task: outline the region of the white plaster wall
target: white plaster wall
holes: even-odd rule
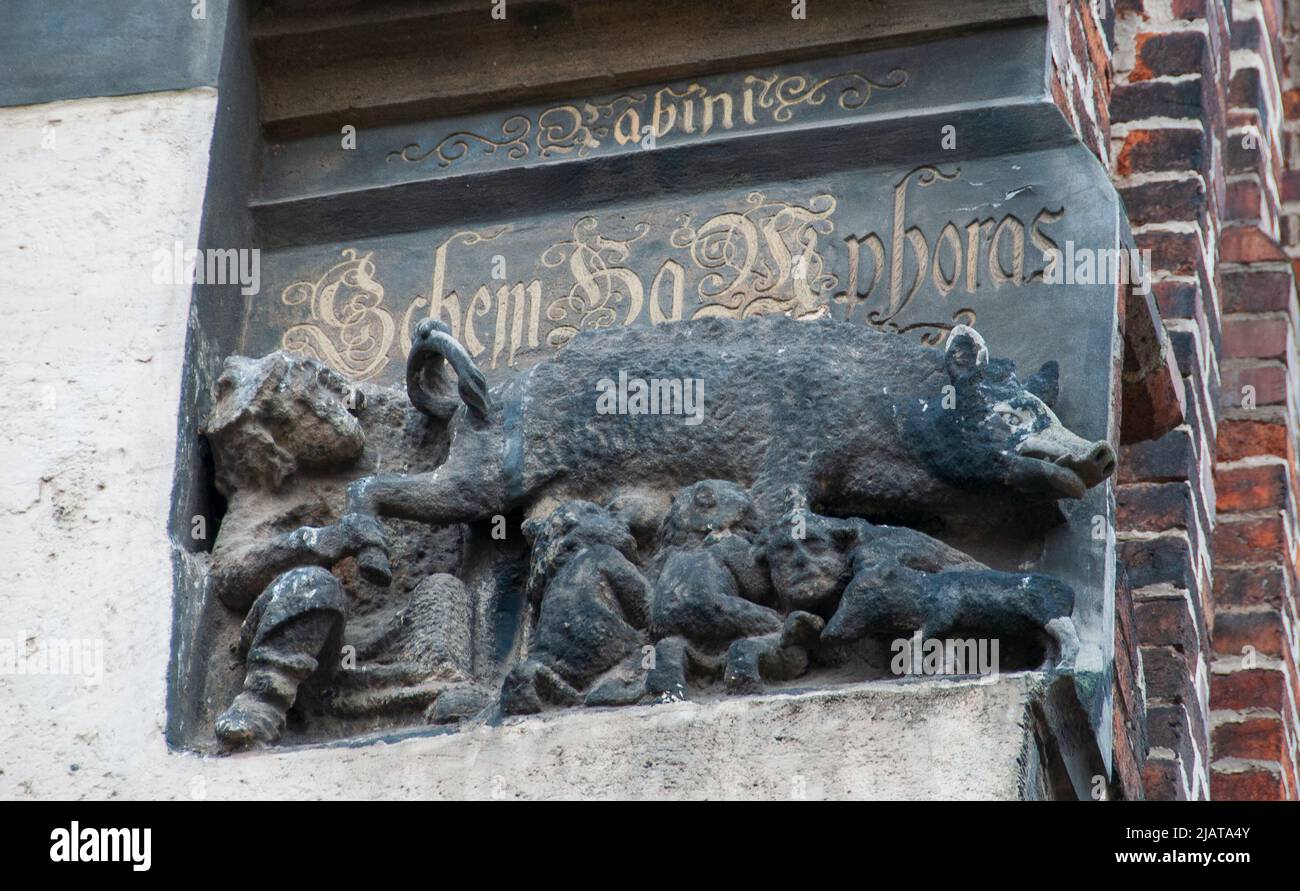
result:
[[[154,250],[196,243],[216,104],[215,90],[193,90],[0,109],[0,382],[4,421],[0,431],[0,797],[148,795],[150,771],[163,759],[164,693],[171,617],[171,559],[166,531],[190,286],[153,283]],[[100,641],[105,665],[101,684],[89,687],[84,676],[5,674],[5,646],[25,656],[53,640]]]
[[[191,247],[197,239],[216,97],[210,89],[0,110],[0,392],[5,408],[0,438],[0,673],[6,644],[21,659],[52,641],[87,641],[102,648],[103,675],[94,685],[82,674],[0,674],[0,798],[576,798],[582,797],[843,798],[1013,798],[1020,792],[1029,678],[1004,677],[993,683],[876,684],[815,693],[565,714],[400,741],[212,758],[168,752],[164,742],[166,674],[171,643],[172,573],[167,529],[189,286],[153,284],[153,252],[178,238]]]

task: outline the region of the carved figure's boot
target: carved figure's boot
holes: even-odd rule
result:
[[[245,688],[215,722],[215,732],[220,742],[230,748],[241,748],[272,743],[280,737],[285,725],[288,711],[296,698],[299,680],[271,667],[250,668],[245,678]]]
[[[215,734],[225,748],[236,748],[273,743],[281,734],[301,684],[314,674],[331,674],[338,666],[344,620],[345,596],[340,582],[326,570],[313,567],[285,572],[267,587],[251,608],[241,631],[240,649],[248,655],[243,690],[215,722]]]

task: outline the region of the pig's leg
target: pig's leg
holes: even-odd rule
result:
[[[484,449],[484,459],[470,463],[460,456],[453,455],[447,462],[430,472],[416,475],[380,474],[360,479],[349,485],[347,492],[347,513],[405,519],[435,525],[474,521],[506,512],[512,505],[508,498],[508,484],[498,450]],[[371,546],[357,553],[358,566],[363,577],[372,583],[385,586],[392,580],[387,556],[381,547]]]
[[[660,639],[655,646],[655,665],[646,675],[646,691],[660,703],[682,701],[688,698],[688,677],[699,677],[716,678],[721,675],[724,667],[721,659],[693,651],[685,638],[674,636]]]
[[[765,688],[762,675],[761,664],[768,650],[779,646],[778,637],[775,633],[761,637],[740,639],[732,643],[727,652],[724,682],[727,692],[733,695],[754,694],[763,692]]]
[[[835,646],[851,643],[864,637],[878,625],[888,611],[881,603],[882,594],[895,577],[895,567],[883,562],[860,566],[842,595],[836,610],[822,632],[821,639],[824,644]]]
[[[385,473],[363,478],[348,486],[347,512],[404,519],[435,525],[474,521],[507,511],[511,506],[506,475],[498,449],[486,449],[469,461],[464,454],[453,454],[446,463],[427,473],[412,475]]]
[[[536,659],[528,658],[511,670],[504,680],[500,698],[503,714],[534,714],[540,712],[546,704],[569,706],[578,704],[581,700],[580,694],[553,670]]]
[[[648,673],[646,680],[647,692],[655,696],[662,702],[681,701],[687,699],[687,644],[684,638],[674,636],[662,639],[656,644],[654,666]]]
[[[1045,629],[1056,643],[1058,650],[1057,670],[1066,671],[1073,669],[1080,645],[1076,628],[1071,618],[1067,616],[1054,618],[1047,622]]]

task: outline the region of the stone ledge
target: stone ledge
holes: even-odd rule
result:
[[[202,759],[211,798],[271,792],[276,797],[352,797],[442,799],[748,799],[1003,800],[1072,797],[1067,759],[1083,766],[1078,730],[1087,720],[1060,707],[1070,685],[1036,672],[981,680],[871,682],[812,692],[612,709],[570,711],[467,728],[459,733],[421,733],[293,750]]]

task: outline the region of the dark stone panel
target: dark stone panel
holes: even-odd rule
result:
[[[1120,203],[1099,165],[1078,143],[1067,148],[949,161],[941,150],[915,154],[903,166],[841,166],[796,181],[777,175],[766,181],[722,179],[707,189],[627,194],[600,207],[584,207],[570,197],[532,214],[504,213],[477,224],[458,219],[412,231],[270,249],[264,254],[263,291],[254,300],[242,352],[256,356],[289,344],[333,364],[357,380],[399,382],[411,327],[428,313],[430,294],[457,310],[443,314],[494,384],[550,356],[578,329],[627,324],[643,326],[715,311],[725,315],[786,309],[938,340],[955,320],[974,321],[995,353],[1012,357],[1027,374],[1051,359],[1061,364],[1060,418],[1076,432],[1090,439],[1115,438],[1111,407],[1118,318],[1113,284],[1048,284],[1039,280],[1045,246],[1112,250],[1121,244]],[[1081,637],[1102,649],[1102,664],[1078,676],[1081,694],[1099,725],[1110,684],[1111,620],[1105,566],[1112,557],[1103,534],[1115,511],[1109,493],[1099,489],[1064,507],[1068,519],[1036,549],[995,565],[1016,566],[1026,561],[1074,586]],[[988,251],[1000,224],[998,269],[1004,276],[1016,266],[1014,242],[1023,245],[1021,282],[994,281]],[[732,240],[731,267],[710,259],[708,235]],[[1013,126],[1004,109],[985,113],[988,132]],[[977,246],[976,285],[967,287],[971,242]],[[351,314],[347,332],[331,326],[345,304]],[[297,217],[307,236],[319,233],[320,219]],[[792,273],[801,252],[808,264],[802,285]],[[751,277],[713,301],[739,271]],[[504,196],[535,212],[537,197]],[[872,233],[878,236],[882,262],[873,262]],[[462,205],[481,199],[480,192],[467,192]],[[917,255],[924,253],[926,271],[918,275]],[[853,280],[851,254],[856,248],[858,271]]]
[[[216,85],[230,0],[207,0],[204,19],[194,19],[192,3],[183,0],[6,0],[0,35],[0,106],[27,105],[66,99],[140,93]]]
[[[1075,138],[1058,111],[1045,97],[1041,65],[1046,49],[1042,30],[1018,26],[993,35],[975,35],[819,62],[741,71],[724,77],[664,85],[678,92],[707,87],[709,98],[730,97],[734,127],[721,127],[723,105],[714,106],[714,128],[701,134],[704,105],[697,93],[690,105],[695,133],[683,133],[687,102],[668,100],[678,125],[647,147],[636,141],[619,144],[617,124],[632,127],[620,112],[583,128],[590,140],[542,135],[551,123],[572,131],[572,119],[556,113],[566,105],[502,111],[439,122],[357,131],[355,149],[344,148],[339,134],[269,144],[254,212],[261,241],[269,247],[327,241],[542,214],[565,207],[585,210],[637,196],[687,195],[724,185],[742,187],[780,179],[821,176],[870,166],[903,165],[925,158],[947,161],[1065,146]],[[594,104],[641,110],[636,122],[649,127],[659,85],[630,91],[645,98],[633,106],[625,96],[596,97]],[[789,104],[764,91],[756,76],[778,84],[803,80],[802,88],[782,87]],[[858,73],[883,87],[833,74]],[[953,147],[943,145],[945,127],[952,127]],[[753,110],[754,125],[744,123],[746,108]]]
[[[738,138],[667,140],[656,149],[592,152],[511,164],[504,148],[451,171],[404,169],[386,156],[436,128],[360,132],[357,153],[340,152],[337,135],[299,140],[262,155],[257,133],[258,98],[242,5],[235,3],[221,68],[221,99],[199,247],[263,249],[260,293],[245,298],[236,285],[195,287],[181,410],[172,532],[176,563],[175,651],[170,671],[168,741],[190,747],[209,727],[201,720],[215,670],[227,657],[228,616],[221,620],[189,553],[205,548],[188,535],[193,515],[208,516],[211,536],[221,512],[199,433],[222,358],[289,348],[331,364],[357,382],[397,383],[413,323],[427,315],[448,316],[456,336],[495,384],[510,384],[588,329],[632,325],[643,328],[708,315],[746,317],[785,311],[800,317],[828,316],[827,328],[867,325],[934,345],[957,323],[976,323],[994,353],[1016,359],[1025,375],[1050,360],[1060,364],[1060,420],[1088,440],[1117,440],[1114,360],[1120,323],[1114,283],[1042,281],[1045,248],[1113,251],[1128,242],[1122,207],[1103,169],[1071,135],[1042,88],[1043,34],[1017,26],[1014,40],[952,41],[948,57],[937,44],[881,50],[910,63],[909,91],[881,90],[878,117],[836,118],[837,93],[807,107],[807,119]],[[1112,627],[1113,495],[1099,486],[1052,518],[1057,524],[1027,541],[999,538],[982,558],[1004,570],[1032,566],[1074,587],[1081,637],[1090,650],[1069,692],[1083,702],[1103,751],[1109,752]],[[956,126],[957,149],[942,147],[940,127]],[[256,188],[261,163],[274,167]]]
[[[1044,0],[980,0],[953,4],[947,0],[823,0],[806,5],[804,18],[793,17],[790,4],[759,0],[658,0],[650,4],[639,0],[511,0],[505,19],[493,19],[488,3],[430,3],[419,0],[391,0],[385,3],[270,3],[255,23],[255,46],[263,89],[263,121],[276,137],[335,131],[346,122],[366,128],[396,121],[442,118],[492,107],[515,106],[576,95],[594,95],[629,86],[802,59],[843,55],[874,46],[915,42],[924,36],[958,33],[1026,21],[1046,23]]]

